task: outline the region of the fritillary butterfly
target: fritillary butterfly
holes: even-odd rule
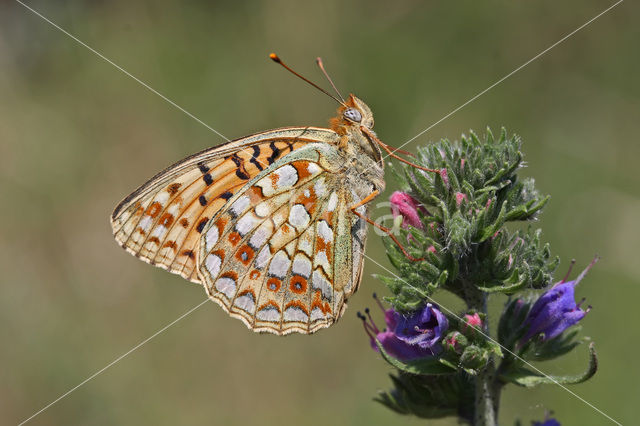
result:
[[[240,319],[252,330],[282,335],[295,332],[309,334],[334,324],[344,312],[348,298],[357,290],[361,279],[368,218],[368,204],[385,186],[381,147],[392,154],[373,132],[374,121],[370,108],[353,94],[346,101],[342,101],[330,129],[313,127],[288,127],[262,132],[208,149],[181,160],[155,176],[124,199],[113,211],[111,222],[116,241],[129,252],[146,262],[180,275],[190,281],[203,284],[209,296],[233,317]],[[291,70],[273,54],[271,58]]]

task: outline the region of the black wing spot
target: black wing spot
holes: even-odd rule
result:
[[[258,145],[254,145],[253,148],[253,152],[251,160],[250,160],[252,164],[253,164],[262,172],[263,168],[262,164],[257,160],[261,152],[261,151]]]
[[[203,230],[207,223],[209,219],[205,217],[199,221],[197,226],[196,229],[198,233],[202,233]]]
[[[206,173],[205,175],[204,173],[203,179],[207,186],[211,185],[213,182],[213,181],[212,177],[210,173]]]
[[[228,157],[237,165],[236,174],[240,179],[247,180],[251,177],[247,174],[244,168],[243,160],[235,154],[231,155],[233,156]]]
[[[198,165],[199,170],[204,174],[209,172],[210,169],[202,162],[199,162]]]
[[[227,191],[220,195],[220,198],[222,198],[226,200],[229,200],[233,195],[234,194],[229,191]]]
[[[229,157],[236,165],[237,167],[241,167],[243,162],[243,161],[239,156],[238,158],[237,152]]]
[[[280,153],[280,149],[275,145],[275,142],[271,142],[270,144],[270,148],[272,151],[271,157],[270,155],[267,159],[267,160],[270,166],[276,159],[277,159]]]
[[[236,170],[236,174],[240,179],[247,180],[250,178],[248,174],[243,171],[243,170],[239,168],[237,169]]]
[[[293,151],[293,144],[291,142],[287,141],[286,144],[287,144],[287,148],[290,152]]]
[[[181,183],[171,183],[167,188],[167,192],[171,195],[169,196],[174,196],[178,191],[181,186]]]
[[[202,206],[206,206],[207,204],[207,200],[205,196],[204,195],[200,195],[199,200],[199,201],[201,205]]]

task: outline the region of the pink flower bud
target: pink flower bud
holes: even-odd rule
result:
[[[440,169],[440,173],[439,174],[444,183],[447,188],[449,187],[449,181],[446,167],[442,169]]]
[[[474,313],[473,315],[467,314],[464,317],[467,324],[474,327],[481,327],[482,325],[482,321],[478,313]]]
[[[466,194],[460,192],[456,192],[455,194],[456,198],[456,204],[459,208],[462,202],[463,201],[467,201],[468,199]]]
[[[426,214],[426,209],[418,204],[420,203],[408,194],[400,191],[397,191],[392,194],[390,198],[392,215],[395,217],[402,216],[403,220],[402,226],[406,229],[409,225],[422,230],[424,226],[421,220],[418,212],[419,210]]]

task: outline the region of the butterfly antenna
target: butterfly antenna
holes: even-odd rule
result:
[[[344,101],[342,101],[337,98],[319,86],[303,76],[292,69],[283,62],[275,53],[271,53],[269,56],[273,61],[281,65],[287,70],[296,76],[303,80],[309,84],[322,92],[340,104],[344,105]]]
[[[321,57],[316,57],[316,62],[318,66],[321,70],[324,75],[331,85],[338,96],[342,101],[344,105],[345,101],[343,97],[326,71],[324,67],[323,62]]]

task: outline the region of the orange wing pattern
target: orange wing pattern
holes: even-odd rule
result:
[[[227,202],[241,188],[253,177],[282,157],[308,143],[326,139],[329,130],[313,128],[286,128],[262,133],[244,138],[203,151],[187,158],[171,166],[151,179],[123,200],[115,209],[110,220],[117,242],[130,253],[149,263],[166,269],[196,283],[200,282],[195,266],[200,236],[208,222]]]

